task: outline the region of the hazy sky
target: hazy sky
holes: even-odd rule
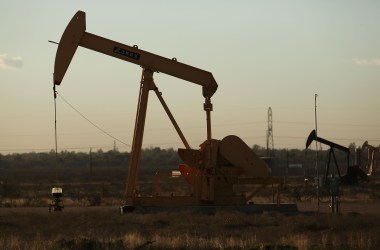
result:
[[[314,95],[318,94],[317,103],[318,135],[345,146],[352,142],[359,146],[367,140],[373,145],[380,145],[380,116],[378,112],[380,101],[380,1],[343,0],[339,1],[285,1],[206,1],[202,0],[182,1],[97,1],[93,0],[73,1],[10,1],[0,0],[0,153],[54,150],[54,110],[52,76],[57,46],[47,40],[59,41],[66,26],[78,9],[86,12],[86,31],[129,45],[137,45],[142,49],[169,58],[175,57],[181,62],[212,72],[220,87],[213,97],[212,130],[213,139],[221,139],[230,134],[238,135],[249,145],[266,146],[267,108],[272,107],[274,144],[275,148],[304,148],[306,138],[315,127],[314,110]],[[129,145],[132,141],[141,70],[138,66],[79,47],[62,83],[57,89],[58,93],[88,119],[110,134]],[[154,74],[155,82],[193,149],[206,139],[206,120],[200,86],[162,74]],[[58,97],[57,102],[58,150],[112,149],[115,141],[92,125]],[[150,94],[143,147],[160,146],[166,148],[184,147],[153,92]],[[129,146],[115,142],[120,151],[130,150]]]

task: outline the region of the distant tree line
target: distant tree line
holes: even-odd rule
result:
[[[130,152],[120,152],[117,150],[103,151],[102,149],[92,152],[79,152],[61,151],[56,155],[55,151],[39,153],[34,152],[24,153],[0,154],[0,168],[46,168],[58,165],[64,168],[89,168],[106,167],[110,168],[115,167],[128,167],[130,158]],[[253,145],[252,148],[257,155],[264,158],[272,170],[273,175],[314,175],[316,168],[316,154],[315,150],[307,149],[278,149],[268,152],[266,148],[258,145]],[[141,165],[145,168],[163,168],[174,169],[182,162],[175,149],[162,149],[158,147],[144,148],[141,155]],[[354,165],[354,153],[355,145],[350,143],[351,152],[348,164],[346,156],[343,152],[335,150],[335,155],[342,172],[345,173],[347,165]],[[320,150],[318,156],[318,168],[323,172],[325,168],[328,158],[328,150]],[[330,168],[335,171],[334,159],[331,159]],[[301,168],[292,169],[288,166],[301,166]]]
[[[49,152],[39,152],[3,154],[0,154],[0,168],[45,168],[57,165],[61,167],[74,168],[89,167],[115,167],[126,166],[129,164],[130,156],[130,152],[122,152],[115,150],[104,151],[100,149],[99,150],[87,152],[63,151],[56,154],[53,150]],[[179,157],[176,152],[172,148],[168,149],[162,149],[158,147],[148,148],[142,150],[141,159],[141,165],[148,166],[153,165],[164,166],[177,165],[181,162]]]

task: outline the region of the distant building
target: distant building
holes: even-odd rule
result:
[[[290,164],[289,163],[288,168],[293,169],[293,168],[298,169],[302,169],[303,167],[303,165],[301,164]]]
[[[305,175],[305,171],[303,167],[303,165],[298,163],[299,164],[288,164],[288,173],[286,173],[290,176],[303,176]]]

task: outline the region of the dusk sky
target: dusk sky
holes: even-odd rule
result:
[[[256,144],[266,147],[267,113],[270,106],[273,114],[274,148],[304,148],[307,137],[315,127],[315,94],[319,94],[317,100],[318,135],[347,147],[352,141],[359,147],[366,141],[377,147],[380,143],[380,116],[378,112],[380,104],[380,1],[333,0],[329,1],[286,0],[280,1],[199,1],[94,1],[85,0],[49,1],[0,1],[0,154],[19,152],[47,152],[55,148],[54,128],[53,70],[57,46],[47,40],[58,42],[69,21],[78,10],[86,12],[86,31],[128,45],[137,45],[140,49],[169,58],[176,57],[178,61],[211,72],[219,86],[212,100],[214,110],[212,114],[212,137],[219,140],[230,134],[238,135],[250,146]],[[116,147],[122,151],[129,151],[132,140],[141,73],[139,66],[83,48],[79,47],[58,91],[57,106],[58,150],[83,151],[114,148],[114,139],[93,126],[88,120],[122,142],[116,141]],[[202,88],[198,85],[159,73],[154,75],[155,82],[191,146],[195,149],[206,139],[206,117],[203,107]],[[149,101],[143,147],[179,148],[184,147],[156,97],[152,91]],[[71,104],[77,111],[68,105],[64,100]],[[78,111],[89,120],[84,119]]]

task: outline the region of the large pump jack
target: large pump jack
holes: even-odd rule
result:
[[[54,69],[54,85],[60,85],[78,46],[80,46],[138,65],[142,67],[142,73],[133,139],[126,188],[126,205],[131,207],[138,206],[149,206],[206,205],[242,205],[248,203],[259,188],[269,184],[277,184],[280,191],[282,183],[280,178],[268,177],[269,173],[267,164],[254,153],[239,137],[231,135],[221,140],[212,139],[211,128],[211,112],[213,108],[211,98],[216,91],[218,86],[211,73],[179,62],[174,58],[170,59],[144,51],[135,46],[129,46],[86,32],[85,13],[79,10],[71,20],[65,30],[59,43],[56,55]],[[186,148],[178,149],[178,154],[185,163],[180,166],[180,171],[192,188],[192,194],[187,196],[140,196],[138,189],[138,177],[149,91],[155,92],[183,143]],[[191,148],[180,129],[153,80],[154,72],[161,72],[202,86],[202,92],[205,99],[204,108],[206,114],[207,140],[196,150]],[[233,186],[237,185],[262,185],[257,189],[249,192],[236,192]],[[279,192],[276,200],[279,202]]]

